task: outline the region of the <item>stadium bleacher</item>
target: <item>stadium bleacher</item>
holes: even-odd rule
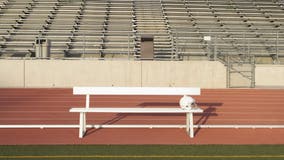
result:
[[[196,57],[212,60],[225,55],[254,55],[258,57],[268,59],[268,63],[278,63],[283,60],[284,52],[284,13],[283,1],[279,0],[268,1],[264,0],[254,0],[248,1],[240,0],[146,0],[32,0],[1,0],[0,5],[0,57],[35,57],[35,39],[40,38],[48,39],[51,43],[50,48],[51,58],[81,57],[106,58],[123,58],[140,59],[141,35],[154,35],[154,59],[173,60],[184,60]]]

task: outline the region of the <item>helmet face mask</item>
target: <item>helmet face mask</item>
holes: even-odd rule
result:
[[[192,97],[184,95],[180,100],[179,103],[181,108],[184,109],[191,109],[195,107],[196,105],[195,101]]]

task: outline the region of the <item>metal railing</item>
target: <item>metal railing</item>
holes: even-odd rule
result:
[[[194,55],[201,56],[207,56],[209,60],[218,60],[218,56],[231,55],[252,55],[260,57],[271,57],[274,64],[280,64],[279,57],[284,57],[284,33],[279,31],[275,32],[266,33],[246,32],[242,32],[237,32],[230,33],[216,32],[175,32],[174,36],[176,49],[177,49],[177,54],[179,57],[194,56]]]
[[[279,64],[282,57],[284,57],[284,33],[279,31],[277,32],[265,32],[261,33],[251,32],[243,32],[237,31],[229,33],[217,32],[180,32],[174,31],[171,35],[171,46],[172,50],[170,58],[163,60],[184,60],[191,59],[187,57],[200,56],[206,57],[210,60],[220,60],[220,57],[227,55],[253,55],[257,57],[270,57],[273,64]],[[110,56],[105,58],[122,58],[139,60],[139,49],[137,52],[137,43],[139,44],[140,40],[135,38],[133,34],[129,32],[127,36],[123,35],[121,42],[124,42],[120,45],[117,39],[112,42],[117,42],[117,47],[110,47],[112,48]],[[70,45],[75,45],[74,53],[79,53],[82,55],[76,58],[92,58],[91,53],[93,49],[93,58],[103,58],[95,54],[100,50],[99,43],[109,43],[107,42],[99,42],[99,36],[95,36],[92,38],[91,32],[83,32],[75,36],[81,38]],[[47,39],[51,41],[50,51],[51,57],[65,58],[63,52],[66,47],[66,43],[65,43],[56,37],[51,37],[46,34],[37,36]],[[62,53],[61,57],[53,56],[59,54]],[[33,48],[27,48],[27,55],[29,50]],[[17,46],[12,49],[17,51]],[[1,53],[5,55],[5,50]],[[21,53],[23,51],[21,46]],[[70,50],[72,54],[72,48]],[[0,58],[6,57],[4,56]]]

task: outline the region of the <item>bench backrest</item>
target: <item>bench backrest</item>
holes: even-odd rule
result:
[[[73,94],[76,95],[200,95],[200,88],[194,87],[74,87],[73,90]]]
[[[200,88],[174,87],[74,87],[73,90],[73,94],[76,95],[86,95],[86,108],[89,108],[90,102],[90,95],[200,95]]]

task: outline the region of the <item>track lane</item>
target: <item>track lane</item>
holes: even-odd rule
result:
[[[97,130],[89,128],[89,132],[83,140],[78,139],[78,129],[73,129],[0,129],[0,144],[74,144],[135,144],[187,144],[191,143],[202,144],[230,144],[237,143],[234,139],[235,135],[241,144],[284,144],[283,135],[283,129],[197,129],[196,136],[194,139],[189,139],[185,133],[184,129],[101,129]],[[195,96],[198,103],[205,111],[205,113],[194,116],[195,123],[200,124],[259,124],[263,125],[274,124],[284,125],[284,90],[270,89],[203,89],[200,96]],[[84,106],[85,102],[85,96],[72,96],[72,89],[0,89],[0,124],[77,124],[79,115],[74,113],[68,113],[69,109],[73,106]],[[178,107],[179,96],[91,96],[91,106],[110,107]],[[96,117],[88,119],[88,123],[129,124],[184,124],[185,119],[185,115],[156,115],[130,114],[126,115],[120,114],[88,114],[88,117]],[[63,135],[66,131],[66,138],[60,139],[54,135]],[[122,140],[117,140],[113,138],[118,136],[123,137],[130,137]],[[270,136],[267,141],[261,140],[264,135]],[[18,141],[11,140],[16,136],[21,139]],[[139,141],[132,138],[137,138],[142,139]],[[145,140],[145,134],[147,138],[151,140]]]

